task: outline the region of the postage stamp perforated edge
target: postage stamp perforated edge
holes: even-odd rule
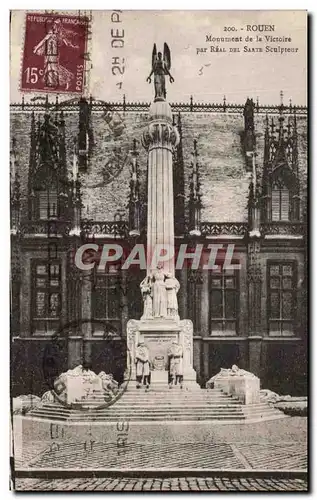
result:
[[[89,55],[91,53],[92,37],[92,27],[93,21],[92,10],[85,11],[75,10],[28,10],[24,12],[20,43],[20,54],[19,81],[18,90],[23,94],[60,94],[77,97],[80,96],[86,96],[90,95],[90,71],[92,66]],[[23,87],[23,73],[24,53],[26,38],[27,16],[31,14],[54,15],[73,17],[84,17],[88,19],[86,31],[83,64],[84,62],[84,83],[81,91],[54,89],[50,90],[49,88],[41,89],[29,89]],[[15,11],[11,10],[11,14]]]

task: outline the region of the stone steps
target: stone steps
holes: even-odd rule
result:
[[[173,408],[178,407],[182,408],[187,407],[197,407],[197,408],[206,406],[211,407],[213,406],[218,407],[229,406],[233,407],[239,405],[239,403],[233,402],[224,401],[202,402],[201,401],[195,402],[189,402],[185,404],[180,401],[178,402],[173,402],[169,403],[163,402],[159,403],[147,402],[137,401],[139,402],[125,402],[127,401],[118,402],[118,401],[112,404],[114,405],[109,405],[109,407],[114,406],[117,408],[124,407],[140,407],[144,408],[157,407]],[[97,407],[96,405],[92,407]]]
[[[117,403],[122,402],[126,402],[130,404],[138,402],[145,404],[151,402],[157,404],[175,403],[179,403],[186,404],[192,402],[198,403],[215,402],[223,403],[224,402],[239,403],[238,399],[230,396],[223,395],[216,395],[210,396],[207,394],[197,397],[188,397],[187,395],[177,394],[168,394],[163,397],[158,396],[154,393],[149,392],[139,396],[137,395],[130,395],[125,393],[116,395],[116,399]],[[97,396],[99,397],[84,399],[86,400],[80,400],[73,404],[88,404],[92,403],[97,404],[104,402],[105,400],[104,396]],[[56,402],[59,404],[59,401]]]
[[[148,401],[116,401],[110,405],[102,399],[101,401],[97,402],[90,402],[80,405],[71,407],[72,410],[83,411],[84,409],[91,410],[89,409],[108,408],[138,408],[148,409],[160,407],[160,408],[171,409],[175,408],[184,409],[184,407],[193,408],[201,408],[210,407],[208,408],[217,407],[237,407],[241,404],[237,402],[232,402],[224,400],[222,401],[214,401],[208,402],[198,401],[188,402],[176,401],[168,403],[164,402],[156,402],[156,403]]]
[[[211,396],[208,393],[197,396],[196,392],[191,395],[187,393],[170,393],[162,395],[152,392],[142,393],[144,394],[138,393],[133,394],[129,393],[123,393],[117,400],[115,404],[117,405],[122,404],[132,405],[136,404],[145,405],[170,405],[177,404],[181,405],[188,404],[192,405],[195,404],[199,405],[212,404],[217,404],[234,403],[239,404],[236,399],[232,398],[231,396],[227,396],[222,393],[217,393]],[[79,407],[83,405],[87,407],[96,406],[105,404],[104,395],[98,395],[77,403]]]
[[[119,420],[128,420],[132,422],[140,422],[199,421],[235,421],[240,422],[255,419],[279,418],[285,415],[265,403],[259,403],[247,406],[243,405],[233,398],[224,394],[218,390],[200,390],[191,393],[187,391],[160,391],[152,390],[146,393],[133,389],[124,393],[113,405],[100,408],[100,404],[104,404],[104,400],[100,393],[94,395],[93,399],[84,401],[90,408],[78,410],[55,403],[44,403],[39,407],[29,412],[27,416],[52,420],[79,422],[93,421],[98,422],[115,422]]]
[[[154,402],[148,399],[140,400],[128,400],[124,398],[116,400],[114,404],[117,406],[120,405],[140,405],[145,406],[152,405],[156,406],[159,405],[165,406],[178,405],[182,406],[187,405],[209,405],[213,404],[217,405],[234,404],[241,404],[235,400],[228,400],[225,398],[220,399],[220,398],[209,401],[197,400],[191,400],[185,401],[180,399],[176,399],[167,403],[166,400],[159,400]],[[99,400],[89,400],[82,403],[78,403],[79,411],[83,406],[90,407],[96,407],[107,404],[103,398]],[[75,404],[73,407],[75,408]]]
[[[130,401],[137,400],[148,400],[152,397],[157,401],[172,401],[174,400],[191,401],[221,400],[225,399],[228,400],[236,400],[232,396],[228,396],[224,394],[219,393],[219,394],[210,395],[210,393],[201,394],[193,393],[191,394],[187,393],[183,393],[180,391],[176,393],[172,391],[163,395],[157,394],[153,392],[149,391],[150,392],[138,393],[134,394],[124,393],[122,394],[121,399],[130,400]]]
[[[245,414],[243,412],[238,414],[226,413],[228,414],[210,413],[190,413],[179,416],[170,414],[166,415],[143,414],[139,415],[132,414],[128,415],[113,415],[113,416],[101,414],[78,414],[62,415],[58,413],[42,412],[38,412],[34,417],[58,421],[86,422],[87,421],[107,422],[114,423],[118,422],[118,418],[122,420],[127,420],[130,422],[155,422],[178,421],[230,421],[234,422],[258,419],[257,420],[272,418],[282,418],[285,416],[280,414],[280,412],[272,411],[265,412],[261,412]]]
[[[43,411],[56,412],[68,414],[80,415],[84,413],[89,414],[119,415],[124,414],[153,414],[151,415],[160,414],[173,414],[180,415],[188,413],[195,413],[199,412],[206,413],[241,413],[243,408],[233,408],[229,407],[225,408],[220,408],[216,407],[212,408],[204,407],[206,408],[200,408],[194,407],[185,409],[175,408],[171,408],[163,409],[157,408],[145,409],[140,407],[136,408],[122,408],[110,407],[94,409],[87,410],[77,411],[70,409],[63,409],[56,407],[44,407],[38,408],[38,411]],[[261,411],[265,408],[256,408],[254,410]]]
[[[220,412],[216,411],[212,412],[201,412],[189,411],[181,413],[169,412],[147,412],[141,411],[137,412],[109,413],[100,411],[98,412],[79,412],[77,413],[70,411],[70,413],[47,409],[39,410],[35,413],[38,417],[42,416],[53,417],[60,416],[66,419],[70,419],[74,421],[83,421],[87,418],[91,420],[112,421],[116,422],[120,419],[140,421],[147,420],[149,421],[154,420],[187,420],[189,419],[193,420],[197,419],[197,420],[213,418],[245,418],[245,417],[242,411],[238,412]]]
[[[256,404],[249,407],[238,404],[228,405],[191,405],[186,408],[179,406],[170,405],[170,406],[159,407],[152,405],[147,407],[140,405],[135,405],[131,406],[127,405],[124,406],[116,404],[103,408],[99,407],[88,410],[77,410],[52,404],[45,404],[38,408],[38,411],[59,412],[65,414],[80,414],[85,413],[90,414],[94,413],[111,414],[125,414],[133,412],[134,414],[139,413],[143,414],[147,413],[152,414],[162,414],[167,413],[184,414],[191,412],[201,411],[205,413],[215,412],[222,413],[230,412],[231,413],[241,413],[242,410],[245,413],[252,412],[250,413],[265,411],[270,409],[275,411],[275,409],[265,404]]]
[[[179,386],[175,386],[171,389],[168,387],[162,386],[162,388],[157,386],[150,386],[149,392],[154,394],[157,396],[162,396],[166,397],[166,394],[174,393],[177,394],[187,395],[191,397],[195,395],[201,395],[205,396],[207,394],[212,395],[225,395],[221,389],[207,389],[191,390],[185,387],[181,390]],[[142,386],[138,389],[128,387],[124,392],[124,394],[129,395],[136,395],[145,394],[146,386]],[[102,395],[104,391],[96,390],[91,394],[96,395]]]

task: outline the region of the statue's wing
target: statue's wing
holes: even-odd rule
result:
[[[169,71],[171,67],[171,57],[170,50],[167,44],[165,42],[164,45],[164,49],[163,58],[165,63],[168,70]]]
[[[152,68],[154,68],[154,65],[156,61],[157,55],[156,43],[155,45],[154,43],[152,54]]]

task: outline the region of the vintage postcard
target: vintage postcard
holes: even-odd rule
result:
[[[18,491],[292,491],[308,491],[307,432],[307,122],[307,11],[110,11],[13,11],[10,15],[10,58],[11,328],[11,489]]]

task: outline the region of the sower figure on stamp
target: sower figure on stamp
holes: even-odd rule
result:
[[[181,345],[175,340],[174,340],[168,351],[169,383],[169,388],[172,388],[173,384],[177,385],[178,381],[180,384],[180,388],[183,389],[183,349]]]
[[[144,383],[146,385],[146,390],[150,389],[149,388],[150,382],[150,372],[149,353],[148,349],[145,345],[144,342],[140,342],[137,347],[135,356],[136,368],[136,388],[139,389],[142,383],[142,378]]]
[[[157,53],[156,44],[154,44],[152,55],[152,69],[150,74],[147,79],[148,82],[151,83],[151,77],[154,73],[154,79],[155,97],[154,101],[164,101],[166,97],[165,75],[169,75],[171,84],[175,81],[170,73],[171,63],[171,58],[170,51],[168,45],[164,42],[164,54],[162,59],[162,53],[160,52]]]
[[[76,35],[72,30],[67,30],[63,27],[60,19],[55,19],[47,34],[33,49],[34,54],[44,56],[43,81],[49,87],[57,88],[60,86],[65,86],[66,91],[70,84],[70,82],[74,79],[75,75],[59,63],[60,55],[60,47],[63,45],[67,47],[78,48],[78,46],[73,41]]]

